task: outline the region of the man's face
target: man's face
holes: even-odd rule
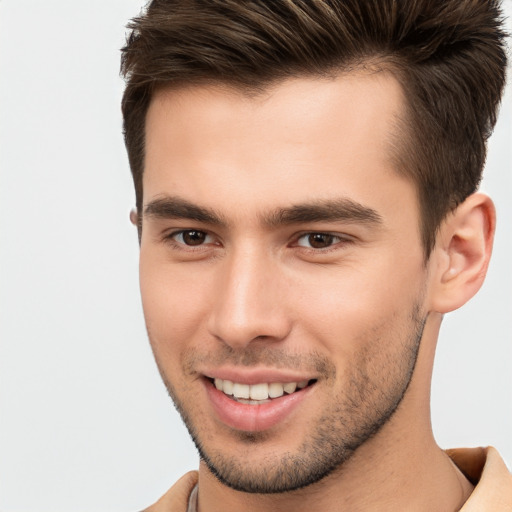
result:
[[[394,172],[389,149],[403,101],[398,83],[386,73],[343,75],[334,80],[300,79],[283,82],[255,98],[227,88],[209,86],[159,92],[152,101],[147,118],[140,276],[144,311],[150,340],[161,374],[209,469],[227,485],[249,492],[279,492],[305,486],[329,474],[385,424],[402,400],[412,375],[426,314],[424,300],[427,281],[419,230],[418,206],[414,185]]]

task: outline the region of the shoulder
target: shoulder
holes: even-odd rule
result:
[[[494,447],[485,448],[468,448],[452,450],[447,450],[448,455],[465,475],[475,486],[474,491],[460,512],[512,512],[512,476],[500,455]]]
[[[183,476],[154,504],[143,511],[144,512],[187,512],[188,500],[191,492],[198,480],[198,471],[190,471]]]

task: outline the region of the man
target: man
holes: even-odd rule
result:
[[[495,449],[441,451],[430,428],[429,390],[435,347],[443,315],[465,304],[481,287],[491,254],[495,220],[493,202],[477,190],[504,83],[506,61],[498,2],[486,0],[346,1],[153,1],[143,16],[134,20],[122,60],[127,84],[123,102],[125,138],[138,201],[131,218],[139,230],[141,290],[148,334],[162,378],[200,453],[199,471],[187,474],[148,511],[334,511],[512,511],[512,478]]]

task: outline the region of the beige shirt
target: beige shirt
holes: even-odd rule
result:
[[[512,512],[512,476],[499,454],[493,447],[486,448],[469,448],[446,450],[449,456],[467,478],[475,485],[475,490],[459,512]],[[185,475],[156,503],[148,508],[143,512],[187,512],[189,497],[198,480],[198,471],[191,471]]]

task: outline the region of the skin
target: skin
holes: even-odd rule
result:
[[[371,510],[458,511],[471,492],[471,486],[434,442],[430,426],[429,389],[435,345],[443,313],[460,306],[480,287],[490,254],[495,216],[491,201],[477,193],[447,218],[439,232],[436,248],[426,263],[421,243],[418,201],[414,184],[394,172],[389,145],[398,116],[403,112],[403,97],[399,85],[390,74],[359,72],[327,80],[306,78],[284,81],[255,98],[219,85],[159,91],[152,100],[147,118],[140,272],[141,289],[148,334],[163,380],[200,449],[199,510],[203,512],[239,510]],[[316,380],[297,407],[270,428],[251,431],[227,426],[213,409],[205,380],[220,370],[243,374],[276,372]],[[337,216],[311,217],[327,204],[336,206]],[[313,468],[317,475],[315,483],[306,479]],[[297,205],[308,205],[297,216]]]

